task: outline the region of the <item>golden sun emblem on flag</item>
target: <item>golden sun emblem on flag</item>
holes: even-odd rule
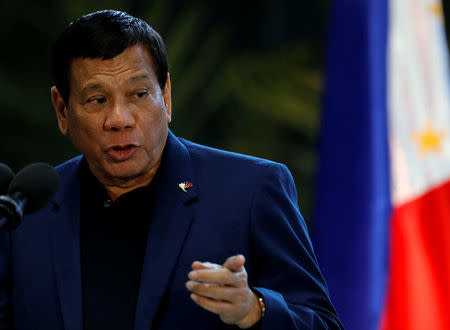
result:
[[[441,151],[444,137],[445,137],[445,133],[441,131],[437,131],[437,130],[433,128],[432,124],[428,124],[423,131],[415,134],[414,137],[415,142],[417,143],[419,148],[419,152],[422,157],[429,153],[435,152],[438,153]]]
[[[436,5],[431,5],[430,8],[431,12],[439,18],[439,19],[444,20],[444,13],[443,6],[440,4],[434,4]]]

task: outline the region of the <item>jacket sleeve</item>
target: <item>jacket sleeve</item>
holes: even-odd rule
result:
[[[251,248],[252,262],[249,274],[249,283],[264,299],[266,311],[261,323],[261,330],[278,329],[344,329],[330,300],[327,287],[316,260],[304,220],[301,215],[298,207],[296,189],[290,172],[284,165],[276,164],[268,167],[253,194],[251,212]]]
[[[12,322],[11,290],[11,281],[10,270],[10,233],[7,231],[0,231],[0,329],[13,329]]]

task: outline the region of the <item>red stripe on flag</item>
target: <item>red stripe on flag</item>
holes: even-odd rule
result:
[[[419,198],[394,209],[391,222],[390,247],[390,270],[384,315],[381,329],[386,330],[445,330],[450,329],[450,182],[447,182]]]

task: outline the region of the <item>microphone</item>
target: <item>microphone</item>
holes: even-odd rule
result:
[[[8,195],[0,195],[0,230],[4,229],[9,230],[16,228],[23,219],[23,215],[35,212],[49,202],[56,192],[59,182],[59,176],[52,166],[45,163],[35,163],[27,166],[18,172],[9,184]]]
[[[8,190],[9,185],[12,180],[14,176],[14,172],[12,171],[10,167],[3,163],[0,163],[0,195],[6,194]]]

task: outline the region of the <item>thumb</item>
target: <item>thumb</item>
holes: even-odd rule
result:
[[[233,256],[228,258],[223,265],[223,267],[228,268],[230,271],[235,272],[240,272],[244,270],[245,257],[243,255],[239,254],[240,255]]]

